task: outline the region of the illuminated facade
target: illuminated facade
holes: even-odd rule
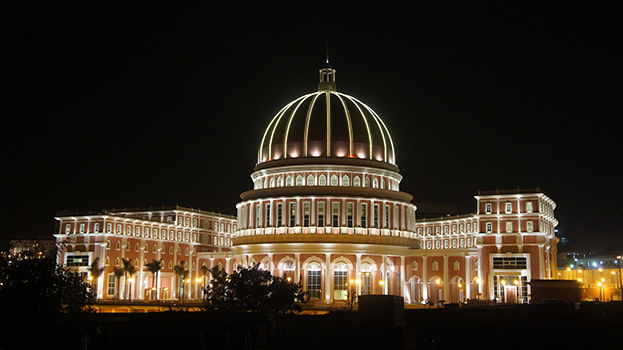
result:
[[[288,104],[272,119],[263,135],[258,154],[258,163],[251,176],[255,189],[241,194],[242,201],[237,205],[239,229],[233,241],[233,250],[238,264],[251,265],[258,263],[278,276],[286,276],[300,282],[315,301],[329,303],[347,299],[349,291],[356,289],[358,294],[401,294],[408,303],[447,301],[462,302],[469,298],[495,299],[501,302],[528,302],[530,293],[528,282],[532,278],[553,278],[552,271],[556,271],[555,203],[538,190],[480,193],[477,197],[477,213],[458,217],[445,217],[438,220],[416,220],[416,206],[410,203],[412,196],[399,190],[402,178],[396,165],[393,142],[385,124],[373,110],[355,98],[336,92],[335,70],[328,66],[320,70],[319,91],[305,95]]]
[[[120,299],[153,299],[172,300],[180,298],[180,293],[184,293],[186,299],[200,298],[202,294],[201,289],[208,280],[204,266],[210,268],[219,264],[225,268],[231,269],[231,241],[237,226],[236,217],[177,206],[168,208],[128,210],[58,216],[59,230],[55,235],[57,244],[61,244],[61,253],[58,262],[88,277],[88,268],[97,259],[104,270],[101,277],[95,282],[98,299],[114,299],[118,293]],[[113,269],[123,267],[123,259],[129,260],[136,272],[133,276],[116,277]],[[161,269],[155,277],[144,266],[154,260],[162,260]],[[180,286],[180,276],[175,271],[175,266],[180,265],[182,260],[189,273],[184,279],[184,286]]]
[[[397,166],[393,141],[386,125],[374,111],[356,98],[337,92],[334,69],[328,65],[320,70],[318,91],[301,97],[283,107],[270,122],[261,139],[257,164],[252,175],[253,189],[241,194],[237,218],[184,208],[127,211],[92,215],[58,217],[60,224],[56,242],[68,242],[61,262],[86,272],[85,255],[92,261],[99,257],[105,272],[98,282],[98,296],[112,299],[116,280],[112,270],[121,258],[131,258],[138,272],[138,282],[133,285],[123,279],[122,288],[130,288],[139,298],[149,298],[153,278],[143,267],[148,261],[164,259],[163,270],[155,283],[159,299],[176,299],[180,290],[174,270],[180,259],[188,262],[189,275],[183,293],[188,298],[200,298],[205,269],[221,264],[229,273],[236,266],[260,265],[277,276],[300,282],[315,303],[330,304],[346,300],[350,292],[361,294],[391,294],[404,296],[407,303],[418,304],[427,301],[463,302],[469,299],[493,299],[503,302],[528,302],[530,293],[528,282],[532,279],[551,279],[556,270],[555,203],[538,190],[482,192],[476,196],[477,210],[475,214],[434,219],[416,219],[416,208],[411,195],[400,191],[401,176]]]

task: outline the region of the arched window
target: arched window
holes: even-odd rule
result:
[[[138,259],[134,259],[134,267],[138,267],[139,266],[139,262]]]
[[[383,189],[385,188],[385,180],[381,179],[380,184],[380,188]]]
[[[453,266],[455,271],[461,270],[460,269],[460,263],[457,261],[454,262],[454,266]]]
[[[168,266],[169,269],[173,268],[172,267],[172,261],[169,261]]]
[[[115,266],[119,266],[119,263],[120,261],[118,256],[116,259],[115,257]]]
[[[108,266],[109,266],[110,262],[110,258],[107,256],[105,260],[105,265]]]
[[[110,249],[111,245],[110,240],[107,240],[106,249]]]
[[[296,178],[296,186],[303,186],[303,176],[299,175]]]
[[[293,271],[295,270],[295,266],[294,262],[290,261],[288,261],[283,264],[283,270],[286,271]]]
[[[432,269],[435,270],[439,270],[439,265],[437,261],[434,261],[432,265]]]
[[[355,176],[353,180],[353,186],[356,187],[360,187],[360,180],[359,176]]]
[[[277,180],[277,187],[283,187],[283,179],[280,175]]]
[[[326,176],[323,174],[319,176],[319,186],[326,186]]]
[[[347,265],[343,262],[337,262],[334,267],[334,300],[347,300],[348,292],[347,290],[348,286],[348,269]]]
[[[189,252],[188,248],[186,248],[185,251],[185,255],[188,256]]]
[[[286,179],[286,186],[291,186],[293,185],[292,180],[293,182],[292,177],[293,176],[288,176]]]
[[[321,279],[321,265],[317,262],[312,262],[307,265],[307,293],[311,299],[321,299],[322,280]]]
[[[268,178],[265,178],[264,181],[264,187],[262,188],[268,188]]]
[[[345,174],[342,178],[342,186],[350,186],[350,180],[348,176],[346,175]]]
[[[117,241],[116,244],[116,250],[120,250],[120,241]]]
[[[331,176],[331,186],[338,186],[338,179],[337,174],[336,176],[335,174]]]
[[[138,252],[139,250],[139,243],[136,243],[135,246],[135,251]]]
[[[364,179],[364,187],[370,187],[370,181],[369,177],[366,176]]]
[[[417,261],[413,261],[412,268],[412,270],[418,270],[418,265]]]
[[[379,180],[375,178],[373,181],[373,188],[378,188],[379,184],[378,181]]]
[[[153,246],[153,253],[156,253],[157,251],[157,246],[155,243]]]

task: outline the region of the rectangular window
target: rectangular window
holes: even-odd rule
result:
[[[347,203],[347,227],[352,228],[353,226],[353,203]]]
[[[493,269],[527,269],[527,259],[524,257],[493,257]]]
[[[361,224],[362,228],[367,228],[367,205],[366,203],[362,203],[361,206]]]
[[[390,211],[389,209],[389,205],[386,205],[385,208],[385,228],[389,228],[389,215]]]
[[[318,205],[318,221],[317,225],[318,227],[322,227],[325,226],[325,203],[323,202],[319,202]]]
[[[374,206],[374,214],[373,212],[374,217],[373,218],[374,222],[374,226],[375,228],[379,228],[379,206],[380,205],[376,204]]]
[[[304,204],[303,202],[303,226],[305,227],[309,227],[310,215],[310,204],[309,202],[305,202]]]
[[[68,234],[71,232],[71,225],[69,224],[66,225],[65,233]]]
[[[507,223],[506,221],[506,232],[512,232],[513,227],[512,222],[508,221]]]
[[[85,224],[80,224],[80,233],[84,233],[85,231]]]
[[[347,275],[347,271],[334,271],[334,300],[347,300],[347,279],[348,281]]]
[[[307,292],[311,300],[312,299],[321,299],[321,270],[307,270]]]
[[[97,233],[99,232],[99,223],[95,223],[94,226],[94,232]]]
[[[195,227],[196,228],[198,224],[198,220],[197,219],[193,219],[193,227]]]
[[[486,203],[488,204],[485,204],[485,211],[487,214],[491,214],[492,212],[492,205],[490,203]]]
[[[150,235],[150,230],[149,228],[145,228],[145,237],[148,237],[149,239]]]
[[[531,213],[533,210],[533,205],[531,201],[527,202],[526,203],[526,211],[527,213]]]
[[[116,276],[113,274],[109,274],[108,276],[107,291],[107,295],[113,295],[115,294],[116,280]]]
[[[533,223],[532,221],[528,221],[527,224],[527,231],[529,232],[533,232]]]
[[[268,204],[266,204],[266,212],[265,223],[265,227],[270,227],[270,217],[271,213],[270,212],[271,206],[268,202]]]
[[[108,223],[107,226],[107,232],[110,233],[112,232],[112,224]]]
[[[296,222],[296,203],[290,203],[289,218],[289,227],[294,227]]]
[[[282,203],[278,203],[277,206],[277,222],[276,226],[279,227],[283,226],[282,225]]]
[[[339,203],[337,202],[333,202],[332,205],[332,223],[333,227],[339,227]]]
[[[68,255],[67,257],[66,266],[71,267],[85,267],[89,266],[89,255]]]
[[[486,223],[486,232],[492,232],[492,223]]]
[[[506,213],[511,213],[512,211],[512,204],[510,203],[506,203]]]

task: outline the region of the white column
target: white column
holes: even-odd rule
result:
[[[298,283],[299,283],[300,277],[300,253],[295,253],[295,281],[293,282]]]
[[[423,256],[423,260],[422,265],[423,265],[422,278],[422,285],[423,283],[422,290],[422,296],[423,300],[427,300],[429,298],[428,294],[428,286],[429,288],[428,279],[428,271],[427,256]]]
[[[471,300],[471,287],[472,283],[471,278],[471,268],[470,259],[469,255],[466,255],[465,258],[465,298],[470,298]]]
[[[104,271],[104,275],[100,276],[97,281],[97,297],[98,299],[102,299],[104,295],[103,292],[103,288],[104,284],[102,281],[106,276],[105,272]],[[99,268],[105,268],[104,263],[105,265],[106,251],[106,243],[100,243],[100,253]]]
[[[270,253],[268,255],[268,264],[267,268],[272,275],[274,275],[274,268],[273,259],[273,255],[274,254]]]
[[[401,265],[401,276],[400,281],[401,287],[399,291],[400,295],[404,297],[406,293],[405,294],[406,282],[406,278],[405,273],[406,275],[406,270],[405,265],[406,259],[405,255],[400,257]]]
[[[449,268],[448,264],[449,264],[448,258],[450,258],[446,255],[443,256],[444,265],[444,269],[443,273],[444,275],[443,296],[443,300],[450,301],[451,301],[450,295],[449,293],[451,282],[449,279]]]
[[[329,253],[325,253],[326,257],[325,268],[325,298],[327,302],[331,301],[332,300],[331,293],[331,277],[332,277],[330,273],[331,270],[330,265],[330,258],[331,254]]]
[[[383,294],[388,296],[389,282],[387,276],[388,267],[387,264],[387,255],[383,255],[382,258],[382,263],[381,267],[382,271],[382,279],[384,282]]]
[[[361,273],[360,275],[361,267],[361,258],[362,254],[356,254],[356,265],[355,270],[356,276],[355,274],[355,279],[360,281],[361,283]],[[360,282],[357,286],[359,290],[356,292],[359,294],[361,294],[361,284]]]

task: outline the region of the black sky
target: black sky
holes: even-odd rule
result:
[[[112,208],[178,205],[235,214],[239,193],[249,189],[261,134],[272,116],[286,103],[317,88],[317,70],[324,64],[327,37],[330,43],[330,60],[337,73],[338,90],[357,97],[373,108],[387,123],[396,143],[398,164],[404,177],[401,189],[414,195],[414,202],[456,203],[464,214],[475,210],[476,190],[540,188],[558,204],[559,233],[586,250],[609,252],[623,249],[620,158],[623,68],[621,10],[614,1],[582,6],[519,3],[496,6],[455,5],[441,2],[383,5],[378,2],[253,2],[187,6],[125,3],[29,5],[19,2],[1,5],[0,145],[1,181],[0,238],[49,235],[53,232],[55,210],[85,211]]]

